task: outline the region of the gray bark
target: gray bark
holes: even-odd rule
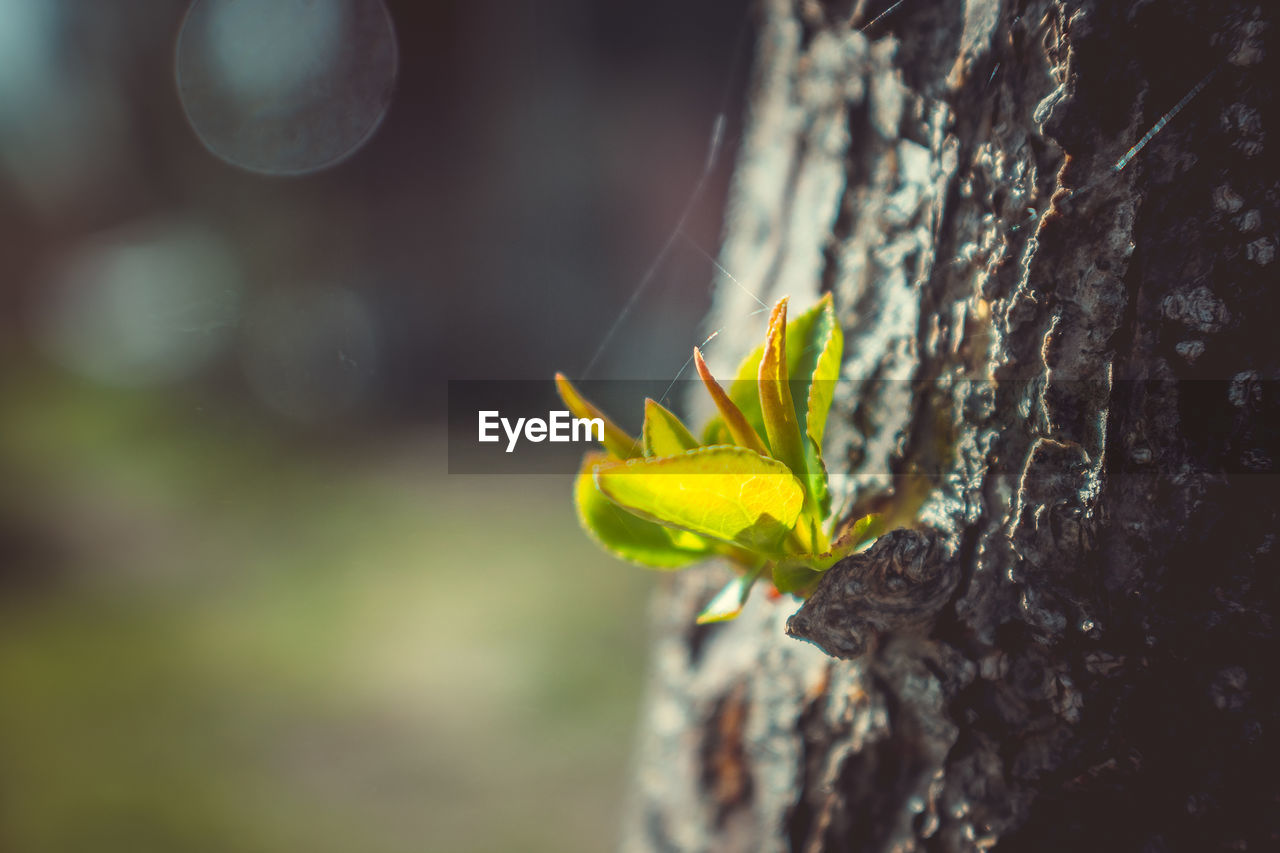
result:
[[[629,850],[1271,849],[1280,843],[1275,613],[1280,574],[1276,553],[1279,353],[1272,328],[1280,177],[1268,133],[1276,77],[1274,8],[1246,3],[908,0],[863,34],[855,28],[889,4],[763,0],[749,119],[728,213],[722,263],[766,303],[788,294],[799,309],[831,289],[846,331],[846,358],[826,449],[842,517],[853,518],[893,500],[923,499],[915,526],[832,570],[791,628],[842,658],[786,635],[800,602],[757,594],[736,623],[697,629],[693,617],[727,575],[722,565],[674,575],[654,602],[653,664],[622,848]],[[728,326],[730,356],[745,353],[759,330],[741,322],[753,305],[742,287],[720,281],[713,327]],[[1151,126],[1212,71],[1210,82],[1121,170],[1114,167]]]

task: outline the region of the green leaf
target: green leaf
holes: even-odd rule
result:
[[[842,533],[837,542],[837,547],[844,549],[842,555],[862,550],[869,546],[880,536],[886,532],[887,524],[886,516],[879,514],[870,514],[859,519]]]
[[[642,453],[640,443],[626,433],[593,404],[586,400],[562,373],[557,373],[555,379],[559,395],[572,414],[578,418],[601,419],[604,425],[602,445],[613,457],[624,459],[638,456]]]
[[[718,592],[696,618],[696,624],[708,624],[729,621],[737,617],[743,610],[751,589],[759,574],[755,572],[735,577]]]
[[[773,569],[773,581],[779,592],[796,594],[803,597],[810,594],[823,573],[844,557],[868,547],[885,531],[885,517],[877,514],[862,517],[843,532],[831,548],[824,553],[787,556],[778,560]]]
[[[654,400],[645,398],[645,415],[642,431],[642,440],[645,456],[670,456],[696,447],[700,444],[684,424],[672,413]]]
[[[697,533],[765,554],[780,554],[804,503],[804,487],[782,463],[744,448],[725,446],[697,448],[674,456],[606,462],[595,467],[595,482],[605,497],[642,518]]]
[[[812,436],[820,449],[840,369],[843,345],[843,334],[836,317],[831,294],[827,292],[817,305],[788,326],[788,372],[793,381],[793,391],[798,420],[808,435]]]
[[[759,365],[764,353],[764,346],[759,346],[747,356],[739,366],[728,392],[729,397],[742,412],[745,418],[759,436],[765,435],[766,431],[760,404],[759,389]]]
[[[807,557],[782,559],[775,564],[772,574],[773,583],[780,593],[790,593],[802,596],[808,595],[821,577],[821,572],[815,570],[808,564]]]
[[[586,454],[575,484],[575,502],[581,527],[602,547],[619,558],[651,568],[678,569],[705,558],[714,552],[715,544],[694,534],[662,526],[635,516],[608,500],[596,487],[593,476],[595,466],[610,459],[605,453],[594,452]]]
[[[818,441],[812,435],[808,435],[806,443],[806,473],[808,481],[809,492],[814,498],[819,510],[819,517],[824,519],[830,515],[831,499],[829,487],[828,475]]]
[[[768,450],[759,435],[746,419],[739,407],[732,401],[711,374],[703,358],[699,349],[694,347],[694,357],[697,371],[720,413],[721,421],[735,444],[752,450],[762,455],[769,455]]]
[[[707,424],[702,432],[701,445],[726,445],[734,443],[722,418],[715,416]]]
[[[777,304],[770,317],[764,353],[759,366],[759,394],[762,413],[769,444],[773,456],[784,463],[798,477],[806,480],[806,470],[804,446],[791,394],[786,353],[786,318],[787,300],[784,296]]]
[[[837,320],[831,295],[827,293],[811,308],[786,324],[787,376],[791,382],[793,401],[798,424],[821,445],[842,357],[843,335]],[[750,424],[761,434],[766,433],[760,402],[759,366],[766,348],[762,345],[750,353],[740,365],[728,393]]]

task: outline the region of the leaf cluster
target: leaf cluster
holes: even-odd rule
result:
[[[740,571],[700,614],[698,622],[725,621],[741,612],[754,581],[768,570],[776,590],[803,596],[812,591],[821,572],[880,533],[877,516],[862,518],[833,541],[829,530],[831,499],[821,447],[842,355],[843,337],[829,293],[811,309],[787,322],[787,299],[780,300],[771,313],[764,343],[745,358],[726,391],[710,373],[697,347],[693,359],[718,412],[697,437],[672,412],[647,398],[641,436],[633,439],[577,391],[561,373],[555,377],[561,397],[575,416],[604,420],[603,452],[589,452],[584,458],[575,486],[575,502],[582,527],[604,548],[622,559],[656,569],[678,569],[714,555],[727,557]]]

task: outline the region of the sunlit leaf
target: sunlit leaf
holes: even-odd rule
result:
[[[825,431],[825,426],[839,375],[843,344],[843,334],[836,317],[831,295],[827,292],[817,305],[787,326],[788,367],[798,419],[803,431],[812,436],[820,449]]]
[[[712,418],[703,429],[701,443],[703,445],[715,445],[732,444],[733,440],[722,418],[717,415]]]
[[[642,429],[642,440],[645,456],[663,456],[674,455],[696,447],[700,444],[684,424],[671,412],[654,400],[645,398],[645,417]]]
[[[780,593],[790,593],[800,595],[807,595],[821,578],[821,572],[812,568],[808,558],[791,558],[778,561],[773,567],[772,578],[774,585]]]
[[[807,437],[805,445],[806,453],[806,474],[808,482],[809,492],[815,500],[821,518],[825,518],[830,514],[831,498],[828,479],[828,475],[822,455],[819,442],[811,435]]]
[[[770,455],[763,441],[735,403],[729,397],[709,371],[699,349],[694,347],[694,357],[697,371],[720,413],[721,420],[734,443],[763,455]]]
[[[765,349],[761,345],[751,352],[740,364],[728,391],[729,397],[742,412],[747,421],[760,436],[765,436],[766,432],[760,404],[759,389],[759,366]]]
[[[757,577],[755,573],[735,577],[722,588],[699,614],[696,620],[697,624],[706,624],[729,621],[737,617],[742,611],[749,596],[750,591]]]
[[[870,514],[859,519],[851,526],[845,529],[838,538],[836,546],[842,550],[842,554],[853,553],[866,549],[880,536],[886,532],[888,519],[883,514]]]
[[[824,572],[846,556],[867,549],[885,530],[885,519],[882,515],[875,514],[864,517],[845,529],[828,551],[818,554],[791,555],[778,560],[773,569],[773,580],[776,588],[781,592],[805,596],[811,593]]]
[[[843,335],[837,320],[832,299],[829,292],[815,305],[786,324],[787,375],[790,380],[797,424],[821,444],[842,357]],[[741,363],[728,392],[729,396],[760,434],[766,433],[760,405],[759,367],[766,347],[761,346],[752,351]]]
[[[804,502],[804,488],[782,463],[741,447],[716,446],[695,449],[675,456],[607,462],[596,466],[595,483],[608,499],[643,518],[728,542],[763,554],[780,554]]]
[[[803,479],[806,475],[804,446],[791,394],[786,355],[786,315],[787,301],[784,297],[775,306],[770,318],[764,353],[759,366],[759,394],[762,413],[769,444],[773,456],[787,465],[795,474]]]
[[[575,501],[581,526],[602,547],[620,558],[651,568],[678,569],[709,556],[715,547],[713,543],[692,533],[662,526],[640,518],[624,510],[606,498],[596,486],[593,476],[595,466],[610,459],[605,453],[592,452],[586,454],[575,484]]]
[[[586,400],[562,373],[557,373],[555,379],[559,395],[567,407],[576,418],[601,419],[604,425],[602,444],[609,453],[616,458],[623,459],[639,456],[642,451],[640,443],[626,433],[593,404]]]

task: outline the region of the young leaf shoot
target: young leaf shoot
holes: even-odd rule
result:
[[[764,344],[745,358],[727,392],[714,378],[696,347],[692,358],[718,412],[698,438],[674,414],[653,400],[646,400],[641,439],[634,440],[583,397],[562,373],[555,376],[560,396],[575,416],[604,419],[604,452],[590,452],[585,457],[575,486],[575,501],[581,526],[605,549],[623,559],[654,569],[677,569],[718,554],[738,567],[738,574],[699,615],[699,623],[726,621],[739,615],[755,580],[767,571],[777,591],[808,596],[825,570],[882,533],[879,517],[870,516],[855,523],[832,543],[829,493],[821,446],[842,355],[843,338],[829,293],[812,308],[788,322],[786,298],[774,306]]]

